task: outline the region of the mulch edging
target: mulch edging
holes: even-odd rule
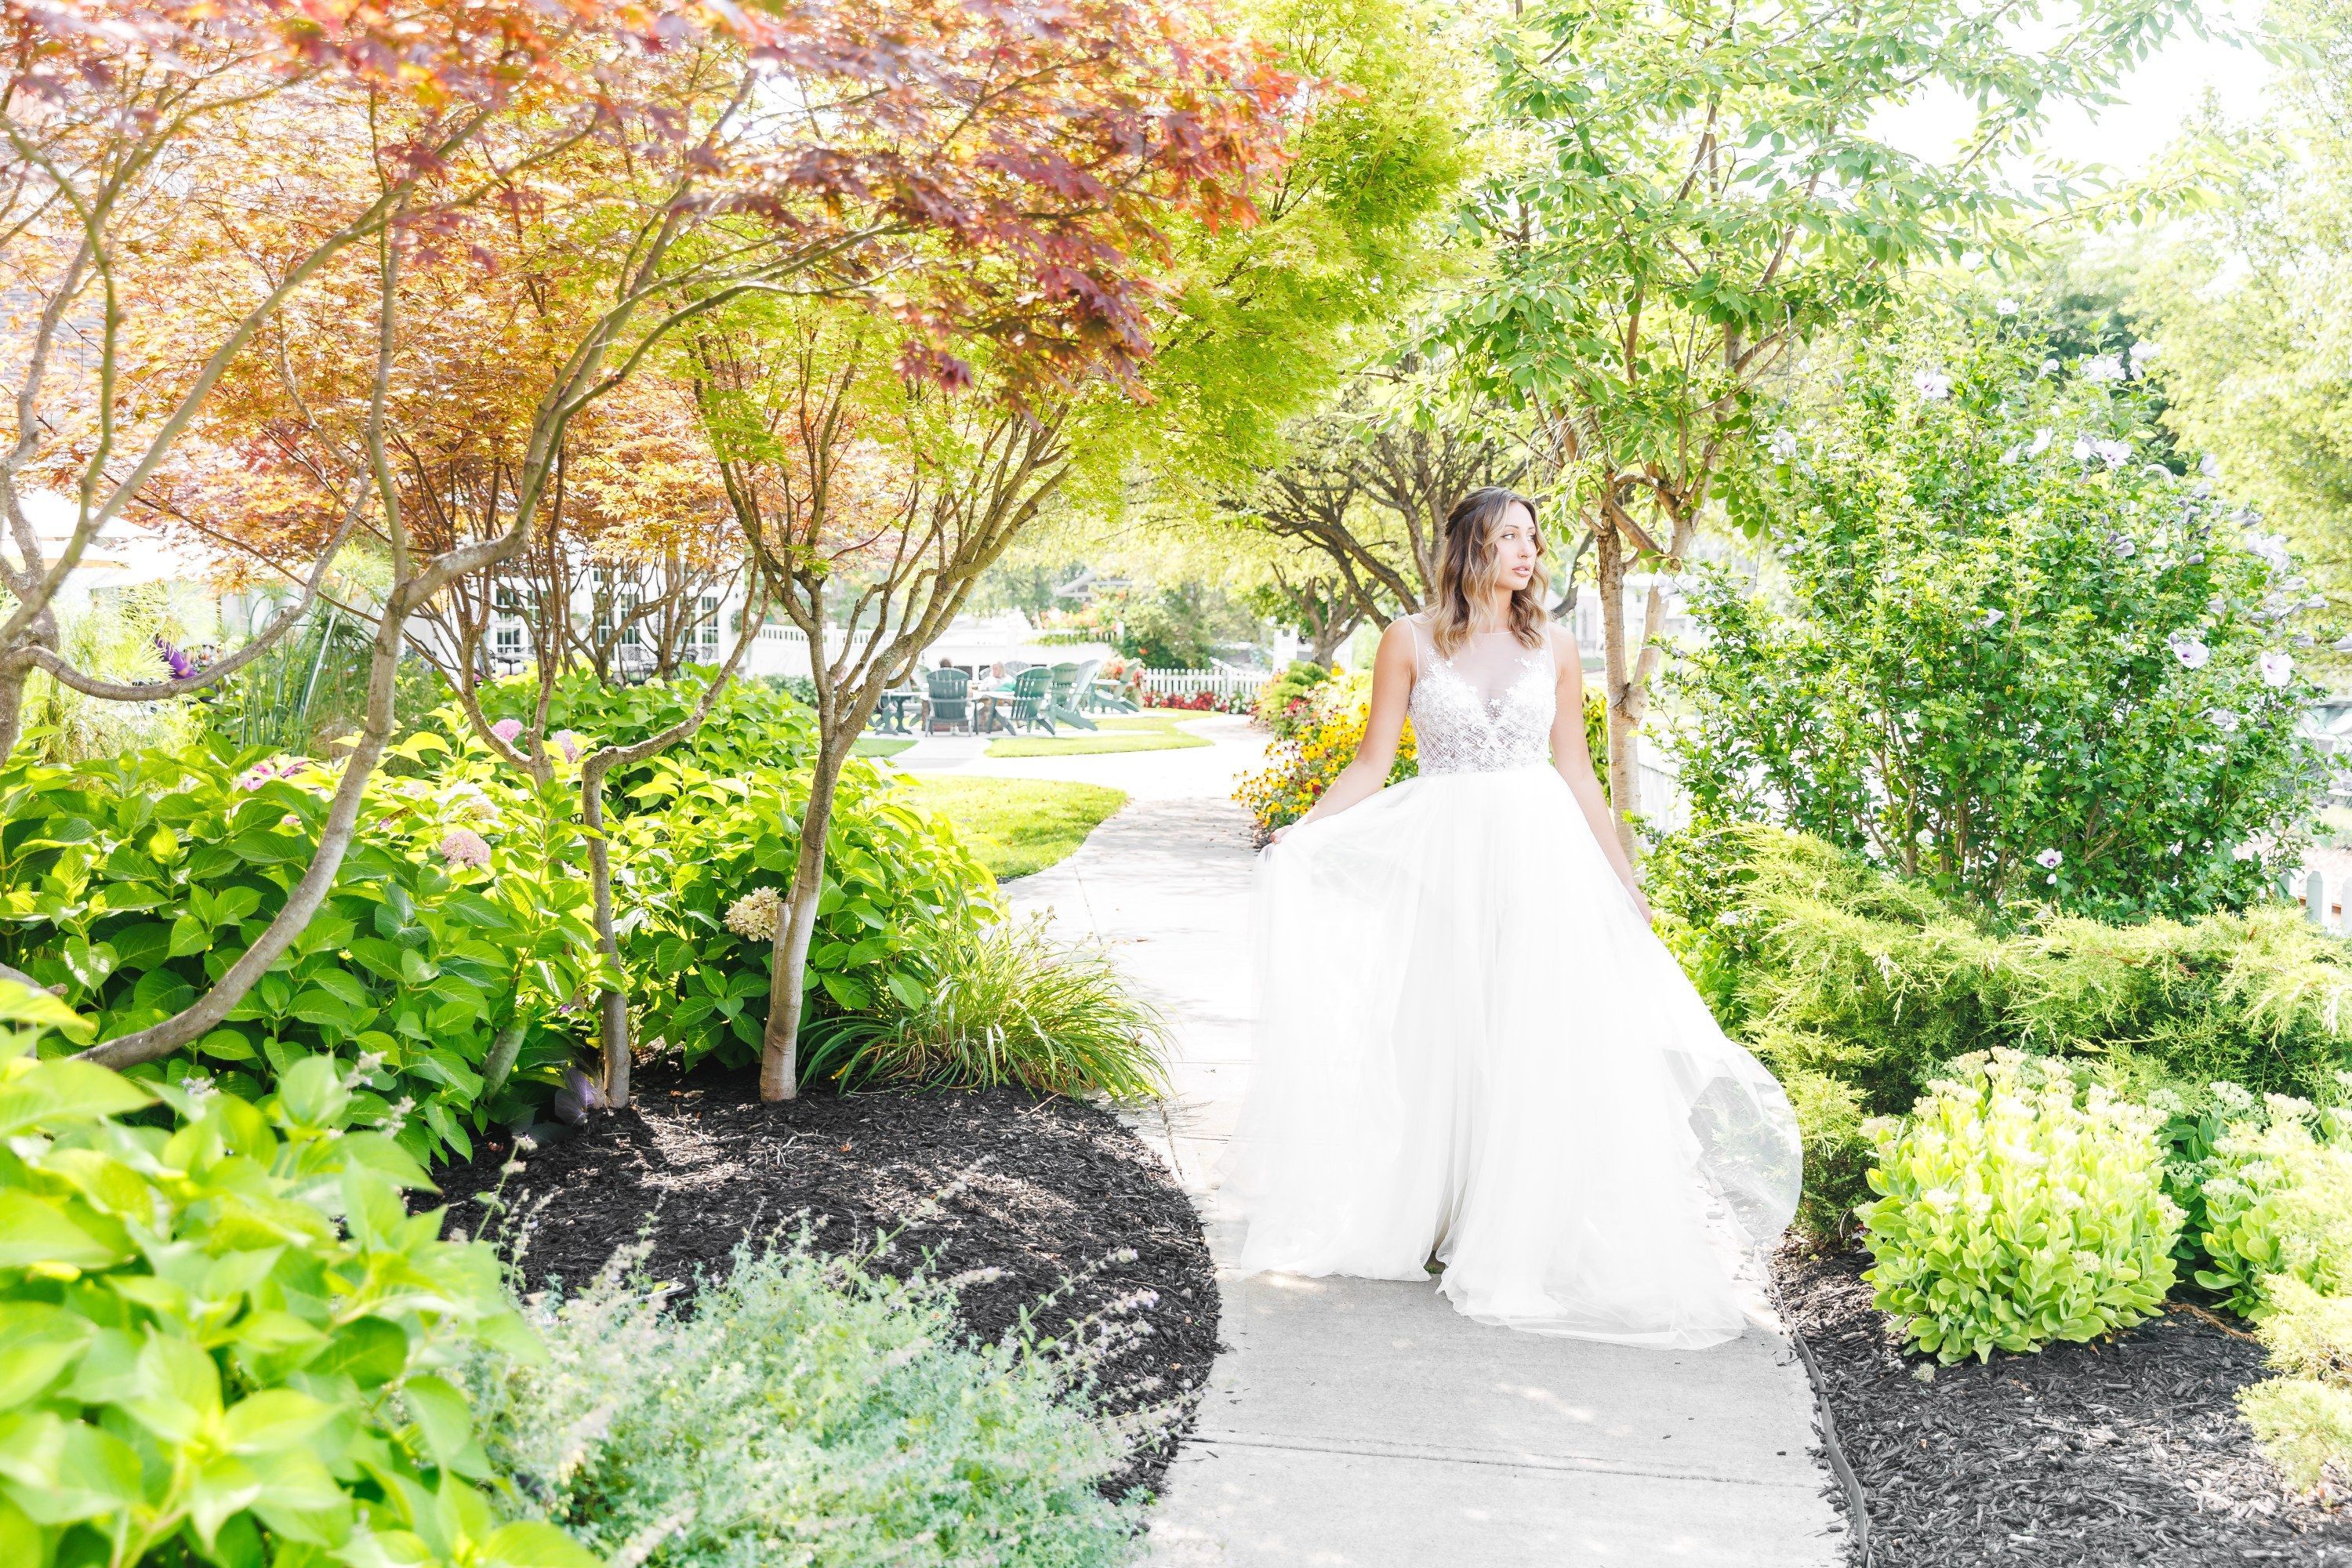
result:
[[[704,1071],[683,1077],[656,1069],[644,1072],[626,1110],[596,1114],[587,1129],[530,1157],[503,1195],[530,1223],[521,1267],[526,1285],[585,1285],[619,1248],[646,1240],[652,1275],[686,1283],[725,1273],[737,1243],[790,1229],[805,1215],[817,1250],[866,1257],[880,1231],[901,1231],[877,1266],[902,1277],[921,1267],[937,1279],[992,1268],[999,1276],[959,1289],[959,1319],[978,1341],[998,1339],[1030,1308],[1038,1332],[1053,1336],[1123,1296],[1154,1291],[1157,1302],[1124,1315],[1150,1331],[1118,1346],[1101,1370],[1104,1403],[1115,1412],[1176,1402],[1181,1415],[1104,1489],[1159,1489],[1217,1352],[1218,1302],[1213,1262],[1195,1210],[1164,1167],[1107,1108],[1007,1089],[842,1095],[814,1090],[774,1106],[760,1102],[751,1075]],[[457,1231],[480,1233],[487,1216],[472,1196],[499,1184],[504,1145],[436,1173]],[[1047,1309],[1036,1304],[1075,1277],[1077,1283]],[[1130,1247],[1133,1262],[1104,1262]]]
[[[2330,1512],[2287,1497],[2236,1412],[2235,1391],[2267,1375],[2262,1349],[2188,1311],[2175,1310],[2094,1345],[2057,1344],[2028,1356],[1997,1352],[1990,1363],[1936,1367],[1932,1357],[1905,1354],[1860,1277],[1867,1256],[1820,1252],[1791,1241],[1774,1261],[1785,1313],[1813,1351],[1841,1443],[1865,1494],[1874,1568],[1930,1568],[1979,1563],[2205,1568],[2207,1564],[2257,1563],[2326,1568],[2352,1565],[2352,1513]]]

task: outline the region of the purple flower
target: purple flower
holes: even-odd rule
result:
[[[294,777],[305,771],[310,765],[308,759],[298,757],[279,757],[267,760],[255,765],[239,777],[236,787],[246,792],[257,791],[268,783]]]
[[[523,731],[524,726],[520,721],[511,718],[499,721],[491,727],[491,732],[500,742],[511,745]]]
[[[487,840],[471,829],[457,828],[446,834],[435,847],[453,866],[479,868],[487,865],[491,858],[491,849]]]
[[[585,739],[573,731],[567,729],[556,732],[551,739],[568,763],[575,763],[579,762],[586,748]]]
[[[190,655],[171,643],[159,633],[152,638],[156,650],[165,662],[173,679],[184,679],[196,672],[197,665]]]

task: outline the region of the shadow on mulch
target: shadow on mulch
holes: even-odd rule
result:
[[[1930,1568],[1979,1563],[2205,1568],[2213,1564],[2352,1565],[2352,1520],[2289,1499],[2236,1412],[2234,1392],[2266,1375],[2262,1348],[2179,1310],[2096,1344],[2055,1344],[2038,1352],[1936,1368],[1931,1382],[1916,1375],[1934,1358],[1905,1354],[1860,1277],[1866,1255],[1818,1253],[1791,1241],[1775,1261],[1786,1310],[1818,1361],[1841,1443],[1860,1480],[1870,1514],[1875,1568]]]
[[[1001,1276],[961,1289],[959,1317],[976,1340],[994,1341],[1031,1308],[1036,1332],[1051,1338],[1122,1295],[1155,1291],[1158,1302],[1135,1313],[1151,1331],[1122,1347],[1101,1369],[1106,1403],[1114,1410],[1181,1399],[1182,1419],[1103,1489],[1159,1489],[1217,1348],[1217,1300],[1210,1255],[1194,1208],[1161,1165],[1108,1109],[1008,1089],[842,1095],[816,1089],[778,1105],[760,1102],[753,1076],[706,1070],[682,1077],[656,1068],[643,1073],[628,1110],[597,1115],[586,1130],[537,1153],[507,1183],[506,1197],[530,1223],[522,1274],[534,1289],[553,1279],[583,1287],[619,1248],[646,1239],[652,1275],[686,1283],[725,1273],[737,1243],[793,1229],[805,1215],[817,1250],[866,1257],[880,1231],[901,1232],[876,1266],[902,1277],[920,1267],[937,1278],[992,1267]],[[499,1184],[503,1144],[436,1173],[457,1231],[480,1232],[486,1215],[475,1196]],[[1091,1268],[1069,1293],[1039,1310],[1043,1297]],[[1133,1262],[1103,1262],[1129,1247]],[[942,1204],[926,1201],[961,1182]]]

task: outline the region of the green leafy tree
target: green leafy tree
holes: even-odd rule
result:
[[[2352,582],[2352,331],[2340,304],[2352,281],[2352,8],[2336,0],[2296,0],[2271,10],[2271,25],[2298,47],[2284,58],[2266,117],[2249,125],[2205,125],[2179,157],[2227,197],[2184,226],[2178,238],[2151,255],[2137,281],[2134,303],[2153,317],[2161,349],[2149,369],[2169,400],[2166,422],[2190,451],[2209,455],[2228,487],[2261,505],[2307,558],[2325,586],[2340,598]]]
[[[1681,562],[1695,542],[1718,476],[1746,451],[1757,388],[1820,328],[1878,306],[1909,261],[2007,247],[2005,226],[2019,206],[2000,169],[2058,105],[2102,100],[2120,73],[2168,32],[2184,8],[2175,0],[2087,0],[2053,44],[2033,47],[1959,0],[1751,9],[1729,0],[1539,0],[1515,10],[1494,37],[1495,115],[1514,157],[1477,189],[1470,230],[1493,250],[1490,269],[1454,312],[1447,330],[1477,383],[1536,410],[1553,436],[1574,504],[1591,531],[1606,641],[1612,799],[1636,811],[1634,736],[1645,714],[1666,605],[1654,589],[1637,631],[1626,627],[1622,580],[1637,552]],[[1942,162],[1912,157],[1872,133],[1884,112],[1938,89],[1976,104],[1976,125]]]
[[[1833,368],[1824,406],[1769,441],[1779,463],[1756,500],[1787,581],[1781,605],[1717,573],[1696,594],[1705,640],[1672,675],[1693,716],[1675,742],[1695,808],[1702,819],[1780,819],[1949,893],[1989,903],[2024,898],[2104,917],[2183,915],[2252,901],[2295,854],[2318,781],[2295,718],[2314,689],[2295,669],[2292,622],[2310,603],[2279,542],[2213,497],[2210,485],[2150,462],[2143,399],[2127,383],[2066,375],[2038,333],[2019,325],[1949,332],[1931,325],[1858,348]]]

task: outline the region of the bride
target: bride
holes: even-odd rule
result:
[[[1379,646],[1368,728],[1355,757],[1304,820],[1276,835],[1259,860],[1255,903],[1260,1001],[1255,1079],[1224,1171],[1228,1206],[1245,1222],[1242,1270],[1418,1280],[1441,1266],[1440,1289],[1464,1314],[1497,1326],[1647,1345],[1698,1348],[1738,1336],[1745,1323],[1733,1282],[1748,1249],[1775,1238],[1793,1214],[1801,1167],[1793,1116],[1777,1081],[1720,1028],[1656,936],[1590,764],[1577,647],[1544,616],[1542,547],[1531,502],[1489,488],[1465,497],[1449,516],[1436,595],[1427,613],[1391,624]],[[1420,777],[1383,790],[1406,717],[1414,724]]]

